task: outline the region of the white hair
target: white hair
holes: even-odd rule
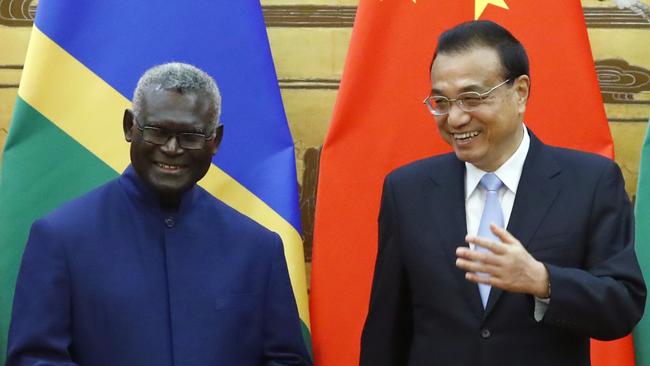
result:
[[[152,67],[145,72],[139,80],[135,89],[132,105],[133,111],[137,119],[142,110],[145,92],[153,90],[172,90],[183,94],[190,93],[206,93],[210,102],[209,115],[212,130],[218,125],[221,108],[221,98],[219,90],[213,78],[205,72],[192,65],[178,62],[173,62]]]

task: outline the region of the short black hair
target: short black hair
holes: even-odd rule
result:
[[[529,63],[527,54],[523,46],[507,29],[492,21],[481,20],[462,23],[444,32],[439,36],[438,44],[431,62],[431,67],[437,55],[442,54],[459,53],[477,47],[486,47],[496,50],[498,54],[503,68],[505,79],[509,79],[511,83],[518,77],[522,75],[526,75],[530,77],[529,72]]]

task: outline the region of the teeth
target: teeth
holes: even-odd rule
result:
[[[170,165],[161,163],[157,163],[158,166],[164,169],[174,170],[179,169],[179,166],[175,165]]]
[[[475,137],[479,135],[480,133],[477,131],[471,131],[469,132],[463,133],[459,133],[453,134],[454,138],[457,139],[466,139]]]

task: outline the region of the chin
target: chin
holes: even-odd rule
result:
[[[464,151],[454,148],[454,153],[458,159],[465,162],[470,162],[470,164],[472,159],[471,155]]]
[[[464,153],[455,151],[455,154],[458,159],[466,163],[468,163],[473,164],[473,165],[478,167],[478,164],[480,164],[480,159],[475,156],[471,154]]]
[[[156,181],[151,183],[151,185],[157,193],[161,196],[174,196],[179,195],[190,189],[194,185],[187,182],[164,182]]]

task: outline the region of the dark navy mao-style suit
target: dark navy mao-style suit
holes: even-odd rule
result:
[[[633,216],[621,173],[613,161],[594,155],[545,145],[531,134],[531,144],[526,158],[507,229],[523,244],[533,257],[545,264],[549,271],[552,289],[549,306],[541,323],[534,319],[534,298],[530,295],[507,292],[493,287],[485,311],[482,305],[477,285],[464,279],[465,272],[455,266],[457,246],[463,246],[466,233],[464,163],[451,154],[424,159],[393,171],[385,180],[379,222],[379,245],[370,304],[361,342],[361,366],[504,366],[527,365],[580,366],[589,365],[589,337],[608,340],[627,335],[642,316],[647,291],[634,252]]]
[[[248,365],[312,365],[304,344],[297,310],[291,287],[280,238],[222,203],[198,186],[185,193],[178,212],[168,212],[160,208],[157,198],[138,178],[130,166],[122,176],[78,199],[74,200],[34,223],[26,247],[17,283],[9,340],[7,365],[167,366]]]

